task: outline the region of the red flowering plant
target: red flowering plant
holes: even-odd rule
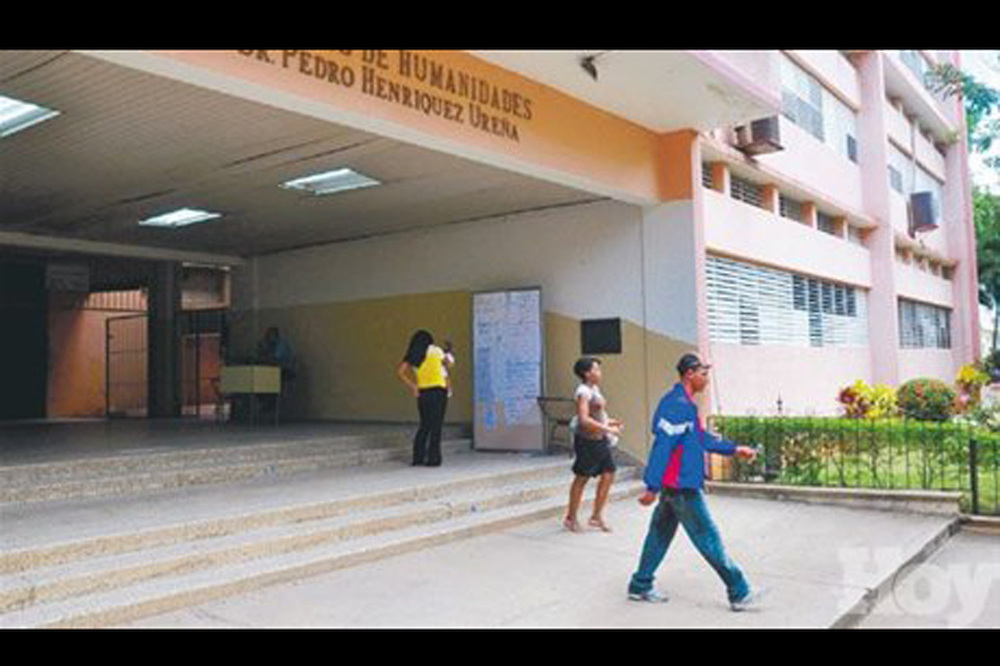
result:
[[[866,415],[870,406],[865,394],[863,387],[859,386],[860,382],[858,382],[853,385],[843,388],[838,395],[838,401],[842,406],[844,411],[844,415],[849,418],[864,418]]]
[[[897,393],[897,400],[900,411],[907,417],[921,420],[946,421],[953,415],[955,410],[956,392],[947,384],[939,380],[927,378],[917,378],[909,381],[900,386]]]

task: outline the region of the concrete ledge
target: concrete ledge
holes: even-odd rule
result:
[[[1000,536],[1000,517],[990,516],[968,515],[963,515],[961,521],[960,526],[963,531],[973,532],[995,536]]]
[[[714,493],[786,501],[792,501],[816,504],[833,504],[862,509],[871,509],[948,516],[958,516],[960,512],[959,503],[962,494],[957,491],[927,491],[795,486],[789,486],[758,483],[710,482],[705,483],[707,491]]]

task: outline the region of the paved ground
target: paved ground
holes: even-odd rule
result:
[[[881,601],[862,623],[861,628],[887,629],[892,628],[1000,628],[1000,534],[980,534],[969,532],[960,532],[941,549],[919,566],[901,572],[900,581],[893,589],[893,593]]]
[[[534,522],[503,532],[470,539],[135,622],[130,628],[674,628],[686,627],[801,628],[828,627],[869,588],[892,573],[892,554],[922,544],[942,529],[942,518],[714,495],[709,500],[733,558],[741,564],[752,581],[768,588],[767,602],[757,612],[733,613],[727,608],[722,585],[681,532],[660,572],[659,586],[672,597],[668,604],[654,605],[626,601],[625,587],[636,560],[650,513],[631,500],[614,503],[608,513],[616,531],[569,534],[555,521]],[[962,606],[955,590],[947,590],[959,616],[944,608],[920,618],[922,627],[958,621],[957,626],[1000,627],[1000,576],[995,577],[980,607]],[[999,562],[1000,536],[958,535],[933,562],[937,565],[955,563],[981,568]],[[921,607],[917,595],[906,593],[908,615],[891,615],[884,604],[866,626],[903,627]]]
[[[922,565],[893,580],[902,563],[948,529],[949,519],[934,516],[738,497],[714,493],[708,501],[731,554],[753,582],[770,590],[761,610],[737,614],[729,611],[721,583],[681,531],[660,571],[659,586],[671,595],[670,603],[654,605],[626,601],[625,588],[636,563],[651,511],[630,499],[611,504],[607,516],[615,532],[568,533],[557,520],[535,521],[510,529],[178,611],[128,624],[135,628],[655,628],[695,627],[808,628],[831,626],[869,590],[891,580],[882,599],[860,626],[872,628],[909,627],[1000,627],[1000,535],[959,532]],[[6,428],[0,446],[0,465],[33,462],[64,457],[67,445],[80,458],[126,448],[129,453],[204,445],[208,439],[221,445],[250,444],[274,432],[224,428],[224,436],[200,424],[144,422],[138,425],[97,423],[46,425],[42,428]],[[78,518],[84,506],[33,525],[43,537],[49,526],[63,534],[86,528]],[[416,470],[389,465],[383,483],[396,484],[414,473],[433,473],[436,479],[460,472],[457,456],[448,467]],[[184,505],[170,505],[169,511],[209,510],[215,490],[187,490]],[[226,487],[224,500],[254,506],[262,489],[250,484],[242,495]],[[309,438],[317,435],[312,426],[281,428],[282,438]],[[311,497],[315,492],[305,480],[282,492],[283,501],[293,500],[295,491]],[[377,488],[381,471],[369,469],[352,481]],[[128,511],[153,510],[155,500],[133,502]],[[27,539],[32,535],[8,528],[5,540]]]

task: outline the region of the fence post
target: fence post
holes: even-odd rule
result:
[[[970,432],[969,445],[969,458],[970,480],[971,502],[972,503],[971,510],[974,515],[979,513],[978,473],[977,466],[977,443],[974,434]]]

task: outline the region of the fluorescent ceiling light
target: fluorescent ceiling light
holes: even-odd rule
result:
[[[296,189],[310,192],[316,195],[322,195],[371,186],[380,185],[380,182],[347,168],[311,175],[283,183],[281,187],[288,189]]]
[[[140,226],[148,226],[174,228],[181,227],[221,217],[222,214],[184,208],[171,212],[139,221]]]
[[[0,95],[0,137],[5,137],[60,114],[60,112]]]

